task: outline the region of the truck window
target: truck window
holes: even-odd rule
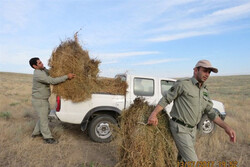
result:
[[[134,94],[138,96],[153,96],[154,94],[154,80],[152,79],[138,78],[134,78]]]
[[[173,86],[174,82],[175,81],[161,80],[161,94],[163,95]]]

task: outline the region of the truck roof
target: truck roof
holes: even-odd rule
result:
[[[119,73],[121,74],[117,74],[115,77],[115,78],[121,76],[127,77],[128,76],[135,77],[144,78],[148,78],[162,80],[167,80],[176,81],[176,79],[164,77],[156,77],[150,76],[140,75],[136,75],[124,73]]]

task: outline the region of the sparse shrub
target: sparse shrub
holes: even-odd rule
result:
[[[33,116],[30,111],[25,111],[23,115],[24,118],[33,118]]]
[[[24,99],[23,102],[25,102],[25,103],[29,101],[29,99]]]
[[[10,112],[1,112],[0,115],[0,117],[5,118],[3,119],[9,120],[12,116]]]
[[[92,161],[90,164],[90,167],[94,167],[94,163]]]
[[[15,106],[21,104],[19,103],[11,103],[10,106]]]

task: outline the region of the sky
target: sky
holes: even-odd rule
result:
[[[130,74],[139,75],[161,77],[189,77],[193,75],[193,68],[197,62],[202,59],[206,59],[210,61],[214,67],[219,68],[219,73],[210,75],[214,76],[237,75],[250,75],[250,0],[0,0],[0,71],[5,72],[15,72],[32,74],[33,70],[29,65],[29,59],[33,57],[38,57],[48,69],[48,60],[51,56],[52,51],[59,46],[61,42],[69,39],[73,39],[74,33],[78,32],[79,41],[84,50],[88,50],[90,57],[101,60],[100,69],[100,76],[113,77],[117,74],[126,72]]]

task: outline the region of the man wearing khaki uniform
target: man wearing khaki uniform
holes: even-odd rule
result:
[[[170,123],[170,129],[179,152],[178,155],[178,161],[190,162],[191,161],[198,161],[194,146],[195,146],[196,132],[197,125],[200,121],[203,114],[206,113],[211,120],[224,129],[229,136],[232,142],[236,142],[236,136],[235,131],[231,128],[223,121],[220,118],[213,109],[213,104],[209,97],[207,88],[204,82],[207,80],[210,75],[211,71],[216,73],[219,71],[211,65],[211,64],[208,60],[199,60],[194,69],[194,73],[193,77],[188,79],[178,80],[162,98],[154,110],[151,114],[148,120],[148,124],[157,125],[158,123],[157,114],[173,101],[174,101],[173,107],[170,113],[171,118]]]
[[[32,135],[33,138],[37,136],[43,136],[45,142],[49,144],[51,144],[56,143],[51,134],[51,132],[48,125],[48,115],[50,111],[50,105],[48,100],[50,96],[51,92],[50,91],[50,84],[58,84],[63,82],[67,80],[67,79],[71,79],[75,77],[75,74],[70,73],[66,75],[59,77],[53,78],[49,76],[48,69],[44,68],[43,63],[38,59],[40,58],[31,58],[29,62],[31,67],[35,69],[34,72],[33,77],[32,98],[32,105],[37,113],[39,117],[39,120],[38,120],[34,129]]]

